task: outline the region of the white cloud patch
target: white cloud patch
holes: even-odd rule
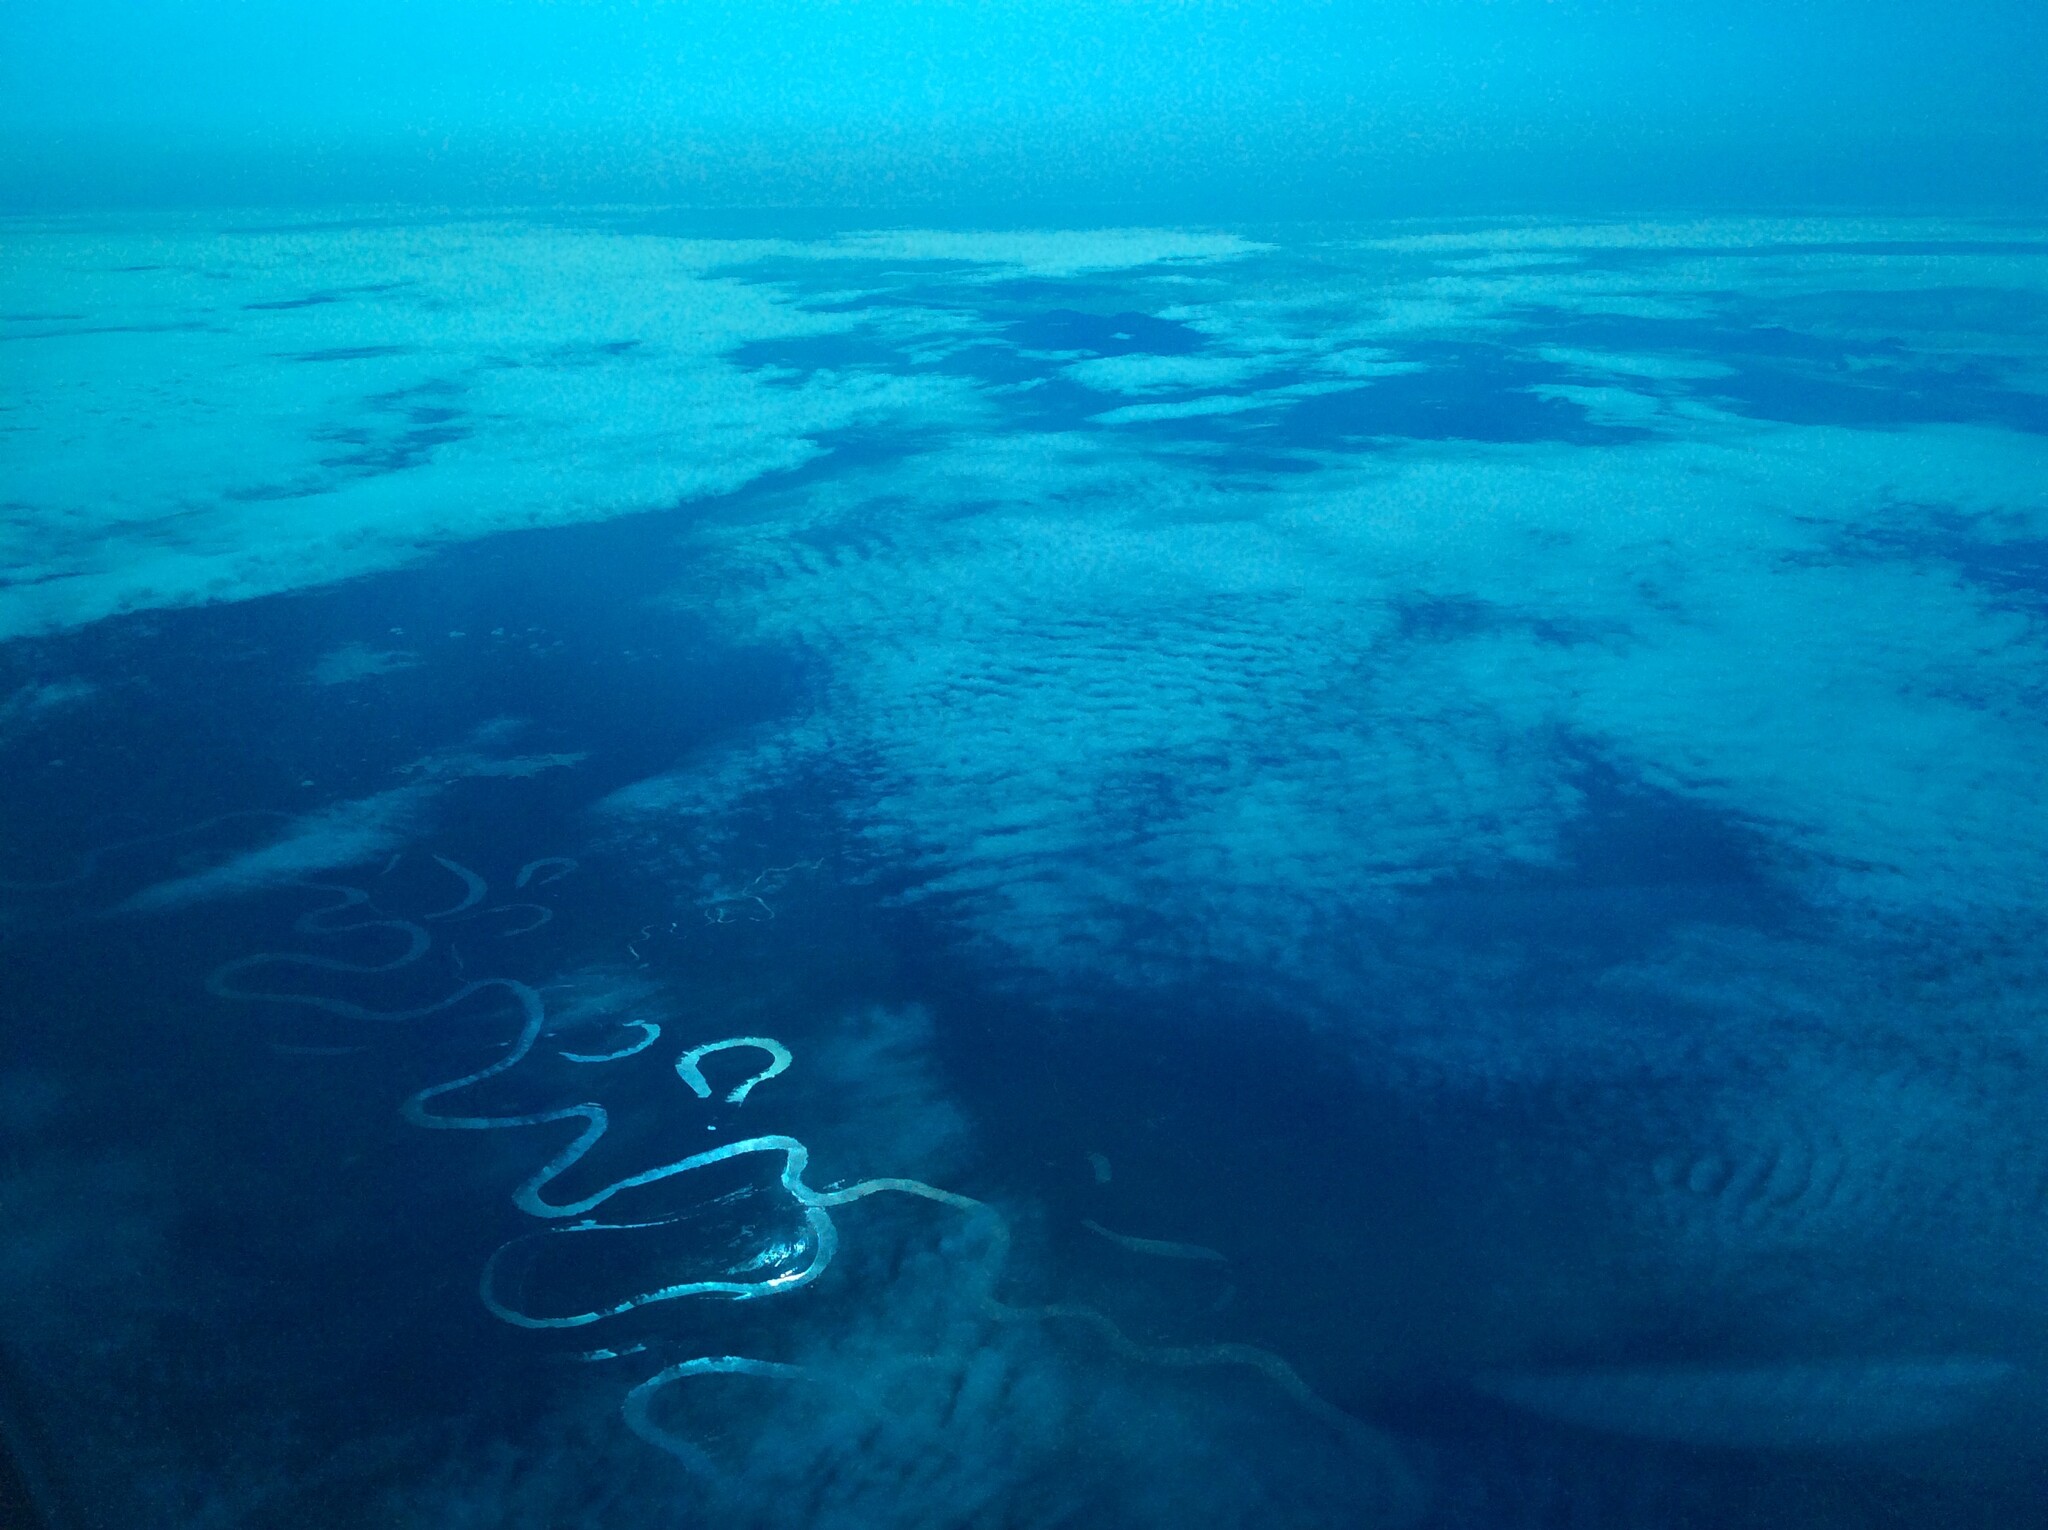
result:
[[[1542,359],[1583,370],[1656,380],[1705,380],[1733,375],[1734,369],[1725,364],[1707,359],[1651,355],[1624,355],[1567,347],[1549,346],[1539,348],[1537,353]]]
[[[1212,395],[1181,401],[1120,407],[1091,417],[1093,423],[1107,425],[1142,423],[1240,413],[1274,406],[1285,401],[1280,394],[1255,395]]]
[[[2019,910],[2042,895],[2038,794],[2040,621],[1939,555],[1885,555],[1881,538],[1926,506],[2007,537],[2041,536],[2042,437],[1980,424],[1792,425],[1742,417],[1716,392],[1740,367],[1699,340],[1718,303],[1835,304],[1827,336],[1859,335],[1855,295],[2037,290],[2039,261],[1969,242],[1997,233],[1970,224],[1713,220],[1686,224],[1474,227],[1279,251],[1230,236],[1150,230],[859,234],[819,243],[679,241],[468,223],[333,235],[37,232],[6,279],[41,312],[86,313],[73,332],[18,334],[28,427],[8,437],[32,509],[7,524],[19,581],[0,620],[17,632],[146,605],[253,594],[401,561],[442,540],[719,494],[814,457],[833,430],[917,428],[916,450],[705,519],[683,595],[741,639],[800,646],[822,662],[817,713],[612,799],[627,820],[716,822],[761,785],[836,769],[872,851],[918,867],[921,894],[958,896],[992,941],[1051,960],[1171,962],[1187,943],[1253,965],[1293,961],[1358,911],[1440,878],[1555,866],[1579,814],[1585,756],[1759,833],[1778,874],[1812,898],[1870,909]],[[1196,350],[1046,362],[1038,379],[927,365],[996,340],[1015,306],[962,315],[1020,274],[1185,324]],[[1349,388],[1356,430],[1296,448],[1303,473],[1232,472],[1225,431],[1262,443],[1322,392]],[[1531,407],[1638,439],[1388,442]],[[1006,422],[1058,370],[1132,402],[1056,433]],[[560,768],[574,760],[486,749],[417,766],[422,777]],[[905,277],[895,260],[967,303],[950,311],[858,300]],[[1669,346],[1557,335],[1554,329],[1683,317]],[[368,646],[327,655],[319,676],[345,684],[400,661]],[[891,366],[848,363],[826,343],[858,331],[896,349]],[[1998,337],[1936,316],[1966,359]],[[1415,412],[1374,423],[1383,397]],[[754,341],[773,365],[731,359]]]
[[[1263,362],[1261,358],[1220,355],[1138,355],[1108,356],[1072,363],[1063,369],[1068,378],[1099,391],[1141,394],[1229,386],[1240,381]]]
[[[585,757],[582,753],[509,754],[500,751],[523,729],[518,719],[501,718],[481,726],[460,744],[436,750],[395,770],[406,783],[365,797],[339,801],[297,816],[262,814],[286,819],[281,829],[261,845],[231,852],[211,865],[147,886],[115,905],[115,913],[153,913],[287,885],[310,876],[361,865],[394,854],[417,839],[439,794],[455,782],[480,779],[522,779],[578,765]]]
[[[2048,533],[2048,441],[1987,425],[1791,425],[1741,417],[1677,385],[1716,383],[1730,365],[1700,353],[1563,347],[1519,352],[1615,379],[1605,387],[1546,383],[1529,392],[1636,441],[1424,442],[1366,456],[1319,449],[1312,475],[1227,475],[1113,434],[975,435],[737,523],[708,525],[692,590],[746,639],[795,644],[823,660],[825,704],[795,730],[750,744],[744,769],[682,770],[657,790],[703,819],[766,780],[838,763],[867,845],[883,863],[918,869],[912,896],[949,898],[993,945],[1064,972],[1167,979],[1204,960],[1305,977],[1333,997],[1357,982],[1341,929],[1445,879],[1557,870],[1585,809],[1581,776],[1588,757],[1752,836],[1764,875],[1839,915],[2006,918],[2040,905],[2048,824],[2030,780],[2048,739],[2032,690],[2047,645],[2041,622],[1939,553],[1885,554],[1883,539],[1935,504],[1956,523],[2020,539]],[[1834,292],[1854,255],[1694,256],[1756,238],[1847,239],[1856,230],[1744,228],[1671,244],[1665,264],[1504,264],[1451,279],[1368,260],[1355,282],[1261,267],[1257,283],[1217,273],[1175,313],[1225,345],[1228,364],[1354,355],[1368,368],[1416,372],[1408,344],[1523,339],[1524,304],[1606,316],[1651,304],[1682,313],[1751,270],[1760,301]],[[1252,414],[1278,396],[1228,394],[1123,407],[1094,425]],[[1108,358],[1073,369],[1135,390],[1195,379],[1184,358]],[[1869,257],[1911,289],[1934,282],[1938,254],[1898,272],[1888,255]],[[650,825],[663,814],[650,786],[613,804]],[[858,527],[829,557],[805,550],[801,536]],[[1980,255],[1964,252],[1950,275],[1975,282]]]
[[[505,530],[593,519],[720,496],[817,458],[831,432],[972,415],[975,390],[961,379],[856,368],[801,375],[729,359],[743,344],[811,340],[878,324],[915,355],[941,356],[961,330],[958,315],[827,312],[780,285],[719,274],[753,259],[802,257],[818,268],[893,260],[955,263],[960,279],[1203,268],[1262,248],[1237,236],[1164,230],[867,233],[815,244],[677,239],[485,222],[226,234],[186,221],[119,235],[89,224],[16,222],[5,230],[10,257],[0,268],[0,311],[54,316],[4,327],[14,414],[0,445],[8,502],[0,516],[0,555],[13,574],[0,596],[0,639],[59,629],[127,611],[266,595],[402,565],[439,545]]]
[[[2019,507],[2048,454],[2023,438],[1755,430],[1741,440],[1592,451],[1561,447],[1418,453],[1385,469],[1237,504],[1239,519],[1209,524],[1187,484],[1149,489],[1110,464],[1011,461],[1005,475],[1032,507],[1056,503],[1041,474],[1061,476],[1070,514],[1013,504],[921,544],[892,539],[869,558],[791,569],[746,609],[763,630],[828,650],[847,698],[839,732],[856,731],[894,768],[876,823],[938,838],[953,869],[935,886],[982,888],[1003,903],[1035,902],[1051,883],[1098,887],[1103,917],[1142,905],[1147,878],[1213,895],[1243,877],[1250,905],[1224,917],[1238,940],[1286,907],[1499,858],[1542,860],[1575,800],[1545,739],[1565,730],[1599,741],[1658,782],[1775,825],[1828,879],[1872,894],[1898,876],[1954,899],[2025,902],[2041,890],[2033,835],[2009,832],[2038,815],[2022,786],[2037,739],[2020,673],[1973,695],[1928,682],[1943,671],[1961,683],[1979,654],[2037,642],[2025,617],[1999,610],[1953,577],[1907,568],[1842,567],[1821,557],[1830,529],[1850,529],[1890,498],[1957,493],[1956,453],[1973,463],[1968,500],[1985,509]],[[1381,649],[1409,605],[1463,601],[1491,620],[1441,643]],[[1056,902],[1042,917],[993,917],[1009,932],[1061,925]],[[1584,643],[1547,641],[1544,631],[1585,633]]]
[[[430,799],[426,788],[402,787],[315,811],[289,823],[277,837],[260,847],[236,853],[221,863],[147,887],[121,902],[117,913],[153,913],[290,884],[311,875],[358,865],[396,852],[418,832]]]
[[[1066,277],[1166,264],[1200,264],[1237,258],[1269,247],[1233,234],[1145,228],[1094,230],[1027,230],[992,232],[941,230],[882,231],[845,235],[823,247],[800,247],[804,255],[951,261],[1006,268],[1010,273],[1040,277]]]
[[[345,685],[415,667],[419,662],[416,654],[402,650],[378,650],[359,642],[350,642],[323,654],[313,667],[312,676],[315,683],[325,686]]]
[[[52,713],[66,710],[100,693],[99,685],[81,678],[69,677],[29,683],[18,688],[0,700],[0,738],[34,724]]]
[[[37,633],[131,610],[264,595],[404,564],[436,545],[508,529],[584,520],[719,495],[816,457],[822,433],[916,413],[926,419],[953,408],[959,390],[944,382],[859,374],[794,385],[748,374],[724,358],[741,343],[830,334],[853,321],[805,311],[773,289],[710,275],[752,247],[477,224],[226,236],[182,226],[118,237],[77,225],[13,228],[0,308],[77,316],[7,327],[14,426],[0,440],[0,472],[10,484],[0,552],[14,579],[0,595],[0,637]]]

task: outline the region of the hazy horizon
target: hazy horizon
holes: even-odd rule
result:
[[[1369,9],[1200,0],[1171,3],[720,4],[380,0],[313,11],[268,0],[237,4],[15,0],[0,12],[0,204],[12,212],[136,206],[655,203],[710,207],[816,207],[990,218],[1072,214],[1200,218],[1749,207],[2035,210],[2048,205],[2047,10],[2006,0],[1962,6],[1814,4],[1790,13],[1749,0],[1720,0],[1670,13],[1604,0],[1406,0]]]

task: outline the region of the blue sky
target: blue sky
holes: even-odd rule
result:
[[[11,205],[410,198],[465,201],[658,200],[714,205],[951,206],[1102,205],[1200,211],[1436,211],[1448,206],[1928,203],[2034,207],[2047,200],[2048,8],[2021,0],[1629,3],[1625,0],[1391,0],[1343,5],[1254,0],[362,0],[317,7],[280,0],[5,0],[0,5],[0,195]]]

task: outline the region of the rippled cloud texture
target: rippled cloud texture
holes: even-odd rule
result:
[[[760,747],[780,769],[809,749],[861,773],[864,831],[1035,959],[1134,962],[1196,920],[1219,956],[1266,962],[1330,933],[1333,920],[1451,875],[1542,875],[1619,783],[1715,818],[1754,864],[1824,899],[1977,918],[2037,901],[2039,584],[2048,415],[2042,245],[1989,226],[1730,223],[1489,229],[1279,244],[1168,232],[850,235],[809,245],[499,223],[227,232],[182,223],[119,238],[80,225],[12,228],[4,335],[20,397],[3,452],[11,496],[0,632],[28,635],[130,610],[273,593],[405,563],[450,540],[635,511],[694,505],[688,589],[732,634],[811,654],[824,685],[816,714]]]
[[[697,886],[706,918],[793,861],[914,910],[987,996],[1046,996],[1062,1016],[1142,1014],[1319,1044],[1321,1065],[1429,1111],[1535,1100],[1543,1131],[1493,1130],[1499,1156],[1440,1172],[1515,1341],[1440,1365],[1489,1397],[1570,1424],[1676,1444],[1838,1448],[1967,1417],[2019,1454],[2044,1418],[2039,1098],[2048,566],[2048,236],[2032,225],[1889,220],[1511,223],[1250,235],[1161,230],[845,233],[815,240],[682,238],[628,214],[570,221],[385,219],[236,229],[189,217],[119,234],[82,220],[10,224],[0,336],[17,388],[0,446],[7,495],[0,635],[36,642],[110,617],[319,588],[513,531],[640,515],[655,604],[707,638],[686,651],[767,654],[792,680],[730,723],[622,769],[603,729],[557,753],[488,729],[318,812],[269,845],[150,887],[132,906],[185,907],[397,849],[455,780],[558,779],[602,853]],[[764,1480],[813,1480],[852,1521],[921,1470],[923,1428],[870,1355],[816,1330],[792,1351],[865,1393],[850,1414],[824,1390],[744,1448]],[[1023,1337],[975,1355],[943,1349],[970,1486],[1053,1447],[1019,1420],[1092,1430],[1090,1365]],[[1288,1258],[1276,1346],[1360,1374],[1408,1326],[1349,1303],[1363,1256],[1315,1180],[1317,1259]],[[909,1166],[945,1177],[969,1115],[926,1061],[927,1022],[906,1009],[814,1054],[818,1072],[884,1080]],[[1232,1397],[1175,1381],[1114,1394],[1179,1423],[1103,1448],[1101,1481],[1174,1484],[1190,1441],[1238,1430]],[[1592,1311],[1712,1340],[1729,1366],[1544,1374]],[[344,698],[431,667],[425,633],[378,628],[309,655],[296,673]],[[1600,1230],[1597,1273],[1553,1307],[1499,1229],[1533,1216]],[[19,730],[101,694],[52,674],[8,697],[0,725]],[[950,1297],[912,1270],[884,1337],[946,1328]],[[1292,1475],[1308,1523],[1353,1466],[1332,1457]],[[848,1417],[904,1415],[901,1453],[852,1445]],[[1136,1235],[1218,1244],[1230,1230],[1159,1217]],[[1374,1500],[1400,1518],[1399,1472]]]

